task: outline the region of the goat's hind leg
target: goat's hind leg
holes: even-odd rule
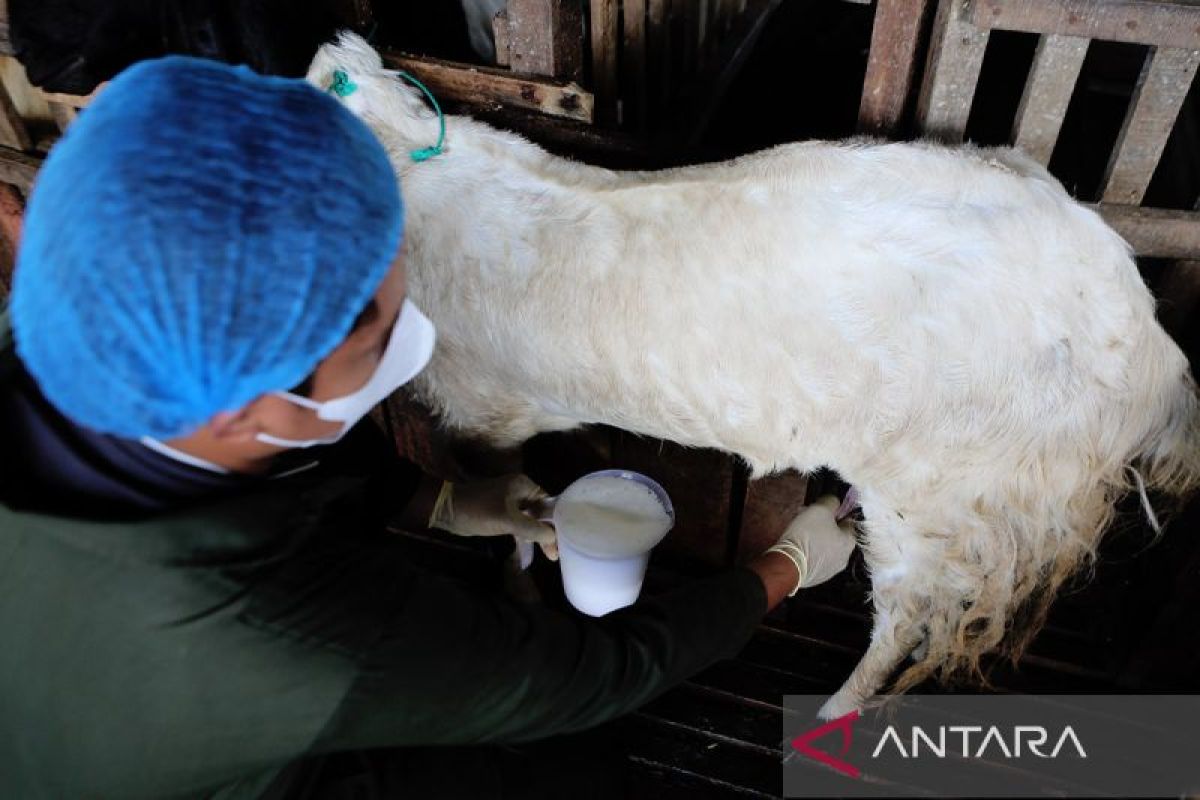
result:
[[[909,605],[900,602],[903,588],[896,584],[874,587],[873,594],[876,611],[869,646],[857,665],[838,691],[825,702],[817,714],[822,719],[835,719],[855,710],[860,710],[884,685],[893,672],[920,644],[924,635],[923,625],[913,617]]]

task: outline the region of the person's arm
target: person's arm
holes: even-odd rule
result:
[[[402,607],[387,624],[379,643],[361,660],[361,674],[316,745],[318,749],[525,741],[587,728],[633,710],[706,667],[741,650],[768,608],[799,587],[831,577],[833,566],[799,571],[791,557],[770,551],[744,567],[692,583],[597,619],[512,602],[438,577],[409,571],[396,577],[404,582]],[[807,513],[791,525],[783,540],[808,549],[806,564],[846,566],[854,540],[829,520]]]
[[[404,605],[361,665],[360,676],[318,743],[317,749],[363,748],[411,745],[525,741],[586,728],[633,710],[717,660],[733,656],[742,648],[766,610],[766,591],[757,573],[741,567],[729,573],[691,583],[666,595],[649,598],[597,620],[483,594],[440,577],[417,573],[397,577],[406,581]]]
[[[764,587],[766,599],[766,607],[768,611],[780,604],[792,591],[800,578],[797,566],[785,556],[777,552],[768,551],[748,563],[746,567],[758,576]]]

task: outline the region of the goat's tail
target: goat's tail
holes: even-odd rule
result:
[[[1148,523],[1156,536],[1162,533],[1162,525],[1179,505],[1200,486],[1200,399],[1194,379],[1190,373],[1185,373],[1164,397],[1157,423],[1143,440],[1137,452],[1125,466],[1123,481],[1109,483],[1108,500],[1102,499],[1095,511],[1096,544],[1112,518],[1112,500],[1118,495],[1131,491],[1136,492]],[[1046,580],[1042,582],[1023,605],[1010,627],[1002,649],[1015,664],[1044,624],[1048,611],[1062,584],[1077,568],[1079,562],[1064,551],[1050,568]],[[1160,504],[1157,510],[1150,494],[1151,490]],[[1094,550],[1086,555],[1090,563]]]
[[[1036,487],[1013,485],[961,523],[962,544],[971,553],[987,553],[986,566],[961,558],[951,559],[967,573],[952,581],[960,591],[924,591],[919,600],[923,607],[911,617],[925,620],[926,653],[896,678],[891,691],[903,691],[932,676],[947,679],[969,677],[987,682],[980,661],[989,652],[998,651],[1016,663],[1044,624],[1050,606],[1064,583],[1076,573],[1093,565],[1097,546],[1112,520],[1116,501],[1129,491],[1137,492],[1156,535],[1163,516],[1152,507],[1178,503],[1200,487],[1200,397],[1193,377],[1185,371],[1153,395],[1152,408],[1140,408],[1147,433],[1133,447],[1058,491],[1040,494]]]
[[[1185,373],[1174,392],[1167,397],[1162,422],[1146,439],[1133,465],[1143,486],[1176,498],[1184,498],[1200,486],[1200,398],[1195,381],[1190,373]]]

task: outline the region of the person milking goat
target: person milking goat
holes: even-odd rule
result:
[[[585,729],[626,713],[743,646],[763,614],[786,596],[832,577],[846,565],[855,540],[824,501],[802,511],[777,545],[747,564],[595,619],[515,600],[414,568],[383,519],[470,536],[512,536],[549,545],[556,531],[521,510],[546,494],[520,473],[476,483],[444,484],[393,455],[366,413],[420,371],[434,349],[435,327],[405,295],[403,195],[382,147],[366,127],[329,95],[303,82],[174,55],[136,65],[112,80],[49,155],[30,198],[9,307],[0,318],[0,631],[0,797],[339,797],[366,780],[383,796],[564,796],[543,784],[541,762],[513,777],[524,743]],[[607,777],[578,771],[571,796],[601,791]]]

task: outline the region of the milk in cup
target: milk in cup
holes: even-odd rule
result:
[[[640,592],[650,551],[673,526],[674,514],[669,498],[659,485],[645,476],[630,471],[608,470],[583,477],[571,485],[557,499],[554,505],[553,520],[557,531],[564,590],[572,605],[588,615],[599,616],[634,603]]]

